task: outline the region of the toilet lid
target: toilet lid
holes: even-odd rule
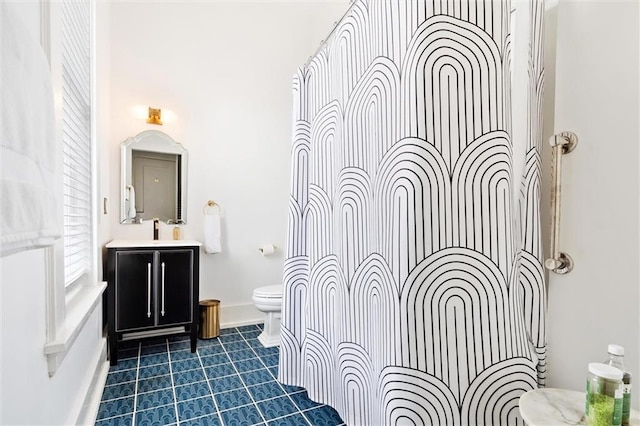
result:
[[[281,298],[282,294],[283,286],[281,285],[274,285],[272,286],[267,286],[258,288],[254,290],[254,295],[258,297],[265,298]]]

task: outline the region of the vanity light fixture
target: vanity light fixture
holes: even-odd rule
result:
[[[146,121],[147,123],[152,124],[162,125],[163,124],[161,120],[161,109],[159,108],[157,109],[149,107],[148,110],[148,117]]]

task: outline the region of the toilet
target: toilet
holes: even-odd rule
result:
[[[280,342],[280,326],[282,302],[282,297],[283,285],[273,285],[258,288],[254,290],[252,298],[257,309],[267,314],[265,321],[263,332],[257,337],[264,347],[268,347],[279,346]]]

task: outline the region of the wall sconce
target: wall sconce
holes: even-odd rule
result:
[[[146,121],[147,123],[152,124],[161,125],[163,124],[161,120],[161,109],[159,108],[157,109],[149,107],[148,110],[148,117]]]

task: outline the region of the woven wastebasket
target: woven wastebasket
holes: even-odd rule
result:
[[[200,321],[199,325],[198,336],[201,339],[211,339],[219,336],[220,327],[219,324],[219,307],[220,301],[218,300],[208,299],[210,300],[203,300],[199,302]]]

